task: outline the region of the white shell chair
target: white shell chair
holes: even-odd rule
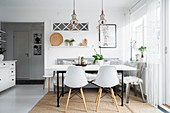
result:
[[[85,72],[83,68],[84,67],[76,66],[69,66],[67,70],[66,75],[64,80],[64,84],[69,87],[70,87],[70,88],[68,96],[67,101],[65,108],[65,113],[67,110],[67,108],[69,101],[71,93],[71,88],[80,88],[80,91],[83,99],[85,110],[87,113],[87,109],[84,95],[82,88],[83,87],[88,84],[86,77]]]
[[[119,111],[119,110],[116,98],[115,97],[112,87],[113,87],[119,84],[119,80],[117,75],[117,71],[115,67],[113,66],[101,66],[98,72],[97,77],[95,83],[96,84],[99,86],[100,86],[96,99],[97,104],[96,108],[96,112],[97,112],[99,105],[102,92],[102,88],[110,88],[111,96],[112,94],[113,103],[115,103],[118,113]]]

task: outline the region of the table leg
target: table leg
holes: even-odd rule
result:
[[[57,72],[57,107],[59,107],[59,72]]]
[[[62,96],[64,96],[64,73],[62,73]]]
[[[122,95],[121,102],[121,106],[123,106],[123,98],[124,86],[124,79],[123,81],[124,77],[124,74],[122,70],[122,93],[121,91]]]
[[[54,93],[55,95],[56,91],[55,85],[53,85],[54,89]],[[53,71],[53,79],[55,76],[55,71]]]
[[[50,90],[50,78],[48,78],[48,93]]]

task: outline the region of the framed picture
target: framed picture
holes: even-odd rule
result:
[[[117,47],[117,43],[116,36],[117,36],[116,31],[116,24],[107,24],[103,25],[100,25],[99,28],[99,36],[100,48],[116,48]]]
[[[33,49],[34,51],[34,55],[41,55],[41,45],[34,45]]]
[[[34,33],[33,36],[34,45],[35,44],[42,44],[42,34],[38,33]]]

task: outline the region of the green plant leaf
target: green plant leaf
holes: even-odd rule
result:
[[[76,42],[74,41],[76,40],[73,39],[69,40],[69,42]]]
[[[70,42],[67,38],[65,41],[66,42]]]

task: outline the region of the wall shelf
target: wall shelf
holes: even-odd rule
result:
[[[0,33],[7,33],[4,31],[0,30]]]
[[[88,46],[51,46],[48,48],[91,48]]]
[[[0,42],[7,42],[4,40],[0,40]]]

